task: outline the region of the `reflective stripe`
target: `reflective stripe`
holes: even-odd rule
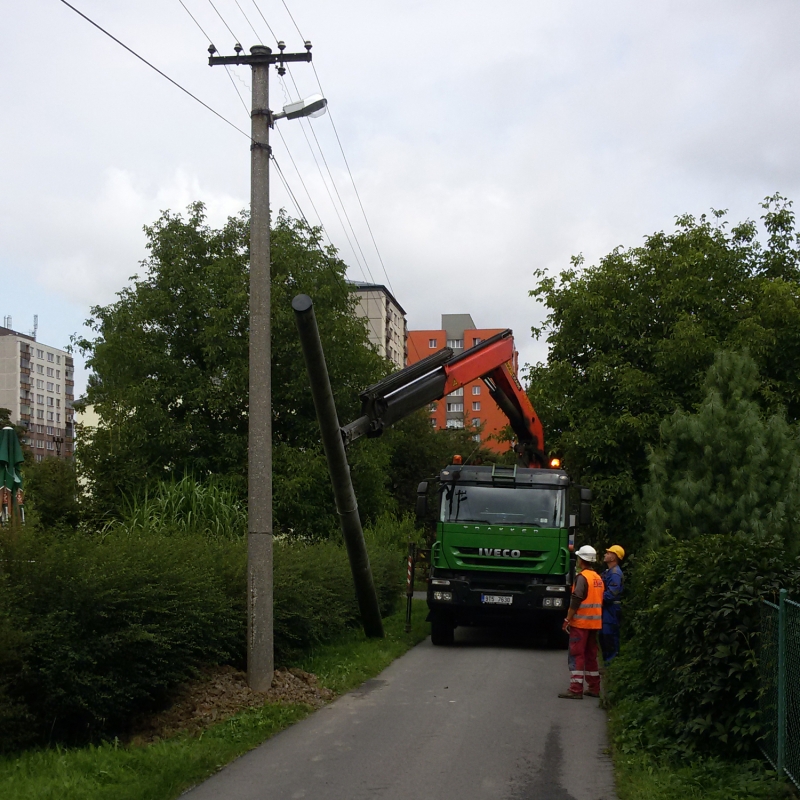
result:
[[[600,620],[602,619],[602,615],[581,615],[580,619],[585,620]]]
[[[588,671],[584,673],[587,676],[598,676],[600,675],[599,671],[596,671],[592,672]]]
[[[582,603],[580,607],[581,609],[586,608],[601,608],[603,604],[599,603],[584,603],[586,602]]]

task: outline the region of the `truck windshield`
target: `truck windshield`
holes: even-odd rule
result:
[[[441,522],[476,522],[488,524],[528,525],[552,528],[562,528],[565,524],[565,491],[561,489],[539,488],[515,488],[491,486],[466,486],[457,484],[446,486],[442,495]]]

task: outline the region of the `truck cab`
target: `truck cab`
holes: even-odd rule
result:
[[[462,625],[522,624],[535,626],[560,644],[560,627],[569,603],[572,577],[570,518],[568,514],[570,479],[561,469],[490,466],[463,466],[454,464],[441,471],[438,478],[436,537],[431,553],[431,570],[427,595],[434,645],[452,643],[455,626]],[[426,482],[419,486],[418,499],[429,490]]]

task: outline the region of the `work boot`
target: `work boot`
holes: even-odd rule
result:
[[[599,692],[595,692],[589,691],[588,690],[584,692],[584,695],[590,697],[594,698],[598,698],[600,697],[600,693]]]
[[[576,693],[568,691],[568,692],[558,694],[558,698],[571,699],[583,699],[583,694]]]

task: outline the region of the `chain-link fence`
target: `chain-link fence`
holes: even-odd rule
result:
[[[762,605],[761,648],[759,664],[762,691],[760,703],[761,718],[764,731],[762,749],[765,755],[779,774],[786,774],[800,789],[800,604],[788,599],[786,591],[782,589],[778,605],[764,600]]]

